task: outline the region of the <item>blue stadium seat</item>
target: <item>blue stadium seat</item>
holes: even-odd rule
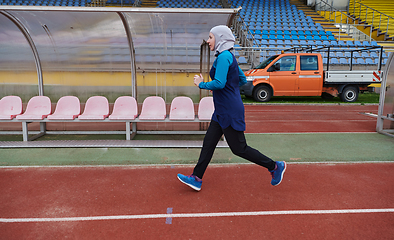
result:
[[[314,43],[319,46],[323,46],[324,45],[322,41],[318,40]]]
[[[238,59],[238,63],[243,64],[247,64],[247,61],[245,57],[239,57]]]
[[[303,40],[302,41],[301,39],[299,44],[302,46],[304,46],[308,45],[307,41]]]
[[[354,41],[354,45],[357,47],[359,47],[363,46],[361,42],[359,41]]]
[[[333,64],[339,64],[339,62],[337,58],[330,58],[330,63]]]
[[[372,52],[371,55],[372,58],[378,58],[379,57],[377,53],[376,52]]]
[[[346,41],[346,46],[350,47],[354,46],[354,45],[353,41]]]
[[[292,35],[291,38],[291,40],[298,40],[299,39],[297,35]]]
[[[340,58],[339,63],[342,64],[349,64],[348,60],[345,58]]]
[[[272,45],[276,45],[276,40],[272,39],[271,38],[268,42],[268,44]]]
[[[328,35],[328,40],[335,41],[336,41],[335,37],[331,35],[329,37]]]
[[[264,39],[262,40],[261,40],[260,44],[264,45],[268,45],[268,41]]]
[[[363,41],[362,45],[365,47],[371,46],[369,42],[370,41]]]
[[[365,62],[365,64],[370,65],[376,64],[377,63],[373,60],[369,58],[367,58]]]
[[[338,46],[346,46],[346,43],[344,41],[340,40],[338,42]]]

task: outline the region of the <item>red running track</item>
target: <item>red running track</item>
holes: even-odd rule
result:
[[[189,173],[193,169],[189,166],[131,167],[86,167],[4,168],[0,170],[0,239],[369,239],[391,239],[394,235],[394,193],[393,189],[394,177],[394,163],[367,164],[290,164],[281,185],[274,187],[270,185],[270,176],[266,169],[253,165],[211,165],[206,172],[201,192],[196,192],[178,181],[176,177],[176,173]],[[284,212],[273,212],[272,215],[219,216],[169,217],[182,213],[223,213],[236,212],[240,213],[276,211],[315,210],[347,210],[356,209],[356,213],[321,213],[317,212],[294,214],[278,214]],[[67,217],[91,217],[100,216],[105,218],[98,220],[49,221]],[[360,209],[379,209],[384,212],[372,213],[360,213]],[[28,218],[42,218],[45,222],[22,222]],[[148,214],[166,214],[170,214],[147,218],[140,218]],[[137,216],[137,219],[119,219],[119,216]],[[8,223],[11,218],[17,222]]]
[[[310,132],[376,132],[376,118],[368,116],[361,113],[370,113],[377,114],[378,110],[378,105],[245,105],[246,133],[287,133]]]

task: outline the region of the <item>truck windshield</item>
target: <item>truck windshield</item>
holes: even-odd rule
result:
[[[262,62],[256,67],[253,69],[263,69],[268,66],[271,62],[279,56],[280,55],[276,55],[272,56]]]

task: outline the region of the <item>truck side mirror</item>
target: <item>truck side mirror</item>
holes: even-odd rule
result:
[[[280,70],[280,63],[277,63],[275,64],[270,67],[269,68],[267,71],[268,72],[272,72]]]

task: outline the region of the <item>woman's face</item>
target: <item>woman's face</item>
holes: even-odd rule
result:
[[[214,51],[215,47],[215,39],[214,35],[210,32],[209,34],[209,38],[208,38],[207,42],[209,45],[211,51]]]

